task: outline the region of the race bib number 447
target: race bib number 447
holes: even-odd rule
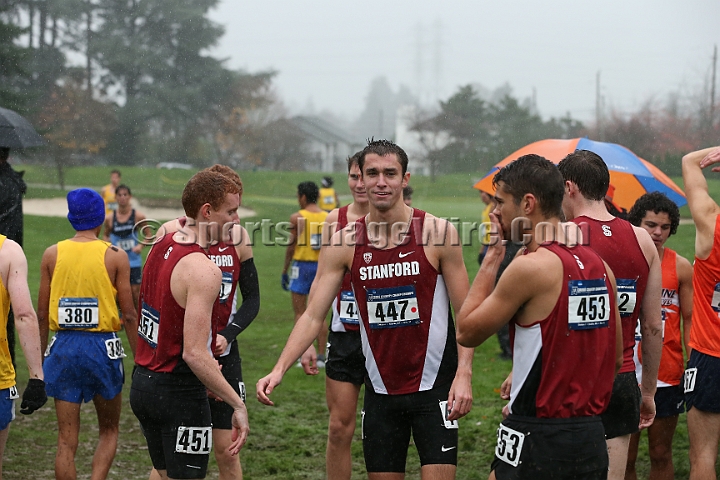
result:
[[[608,291],[604,279],[591,279],[589,280],[572,280],[568,282],[568,290],[569,294],[568,303],[568,327],[572,330],[583,330],[604,327],[608,326],[611,312],[611,306]]]
[[[70,298],[64,297],[59,299],[58,310],[58,323],[60,328],[68,329],[69,328],[96,328],[99,324],[99,309],[98,298]]]
[[[420,323],[418,303],[416,293],[413,285],[388,288],[367,289],[367,298],[366,296],[369,323],[371,328],[392,328],[410,325],[416,325]]]

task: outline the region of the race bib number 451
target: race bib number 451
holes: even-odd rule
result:
[[[180,426],[178,429],[175,450],[176,453],[192,454],[209,454],[212,447],[212,427],[188,427]]]
[[[416,325],[420,323],[418,303],[416,293],[413,285],[388,288],[367,289],[366,296],[368,315],[368,320],[371,328],[391,328],[410,325]]]
[[[143,302],[139,321],[138,332],[139,336],[143,339],[153,348],[157,347],[160,317],[159,312]]]
[[[568,304],[568,327],[572,330],[580,330],[604,327],[608,326],[611,312],[611,307],[608,290],[604,279],[591,279],[589,280],[572,280],[568,282],[568,289],[569,293]]]
[[[70,298],[64,297],[59,299],[58,310],[58,323],[60,328],[68,329],[69,328],[96,328],[99,324],[99,309],[98,298]]]

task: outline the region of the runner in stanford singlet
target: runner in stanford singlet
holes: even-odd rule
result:
[[[513,346],[513,373],[501,390],[502,397],[511,400],[499,429],[490,479],[606,479],[608,460],[603,428],[599,415],[608,405],[615,373],[622,363],[620,319],[615,300],[615,282],[612,273],[596,252],[578,244],[578,229],[560,223],[563,188],[562,176],[551,162],[537,155],[525,155],[507,165],[494,178],[496,206],[490,218],[500,236],[492,239],[477,276],[458,316],[458,340],[461,345],[474,346],[481,343],[510,321]],[[505,254],[502,237],[510,237],[511,226],[518,217],[524,220],[529,238],[525,252],[510,263],[494,287],[498,267]]]
[[[579,150],[563,158],[558,167],[565,180],[565,194],[563,202],[565,217],[580,225],[584,235],[583,242],[600,254],[615,274],[618,290],[618,307],[622,316],[623,344],[623,364],[620,374],[616,377],[610,404],[602,416],[610,454],[609,480],[622,480],[625,476],[630,435],[651,425],[655,416],[655,394],[657,382],[657,373],[662,347],[662,327],[660,305],[662,275],[656,247],[646,231],[610,214],[604,201],[609,185],[609,171],[603,159],[594,152]],[[639,389],[634,372],[633,352],[635,327],[639,315],[641,325],[643,368],[642,381]]]
[[[371,480],[390,473],[404,473],[408,447],[411,436],[419,454],[422,478],[454,478],[458,452],[457,420],[469,412],[472,400],[471,386],[472,350],[456,346],[450,303],[458,309],[467,293],[468,283],[457,231],[447,221],[408,207],[402,202],[402,190],[408,183],[407,156],[401,148],[388,140],[370,141],[360,155],[358,162],[370,204],[369,213],[355,224],[335,233],[331,240],[331,247],[323,249],[311,299],[304,313],[299,318],[273,371],[257,383],[257,397],[263,403],[273,405],[268,396],[279,383],[294,359],[306,349],[322,325],[324,317],[341,287],[345,274],[350,270],[355,300],[360,310],[361,334],[368,376],[362,416],[362,435],[366,469]],[[388,366],[395,362],[398,372],[393,372]]]
[[[236,222],[239,203],[238,185],[219,173],[203,170],[190,179],[183,193],[183,204],[188,218],[194,220],[185,225],[182,232],[166,235],[154,245],[147,259],[147,268],[140,295],[141,318],[138,330],[138,349],[130,399],[131,406],[141,425],[153,466],[160,474],[173,478],[204,478],[212,445],[212,429],[208,390],[232,407],[232,433],[236,439],[228,446],[228,453],[236,455],[247,437],[247,413],[241,398],[220,372],[210,350],[215,343],[218,326],[227,322],[232,286],[228,283],[237,279],[233,273],[229,279],[216,264],[230,264],[219,244],[216,251],[211,247],[197,243],[202,241],[198,228],[201,222],[224,225]],[[211,237],[219,229],[210,229],[210,244],[221,239]]]

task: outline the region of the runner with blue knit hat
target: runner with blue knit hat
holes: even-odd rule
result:
[[[92,400],[96,409],[99,427],[99,440],[94,457],[92,478],[105,478],[111,466],[117,446],[122,390],[124,375],[122,359],[125,355],[123,345],[118,333],[123,325],[128,333],[128,342],[134,356],[137,339],[137,317],[130,286],[130,266],[125,252],[97,238],[105,216],[104,201],[98,193],[90,189],[81,188],[68,192],[68,220],[76,231],[74,236],[49,247],[42,257],[38,307],[41,346],[45,353],[44,371],[47,394],[54,398],[58,424],[58,445],[55,462],[55,478],[73,478],[77,475],[74,459],[78,444],[81,404]],[[48,345],[48,330],[56,332]],[[119,316],[117,301],[123,312],[123,318]]]

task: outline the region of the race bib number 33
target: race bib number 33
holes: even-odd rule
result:
[[[367,289],[367,298],[368,320],[371,328],[391,328],[410,325],[416,325],[420,323],[419,311],[416,293],[413,285],[388,288]]]
[[[97,298],[70,298],[64,297],[59,299],[58,310],[58,323],[60,328],[96,328],[99,324],[99,306]]]
[[[572,330],[580,330],[604,327],[608,326],[611,312],[611,306],[608,291],[604,279],[591,279],[589,280],[572,280],[568,282],[568,289],[569,293],[568,304],[568,327]]]

